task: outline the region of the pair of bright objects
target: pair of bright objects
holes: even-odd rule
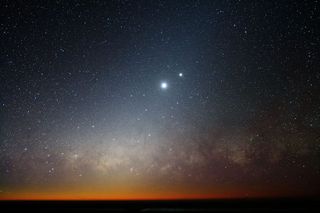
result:
[[[166,90],[168,87],[168,83],[165,81],[163,81],[163,83],[162,81],[160,85],[161,89]],[[179,73],[179,77],[183,77],[183,73]]]

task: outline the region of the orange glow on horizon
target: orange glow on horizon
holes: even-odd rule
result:
[[[284,197],[299,195],[299,191],[293,188],[284,188],[280,186],[267,186],[269,187],[258,185],[243,186],[231,185],[220,185],[214,186],[210,185],[204,186],[205,185],[177,184],[141,184],[130,184],[127,182],[123,182],[112,185],[100,184],[91,185],[79,184],[80,185],[48,186],[30,185],[29,187],[17,188],[9,190],[3,190],[0,194],[0,200],[107,200],[173,200],[196,199],[226,199],[257,198]]]
[[[253,198],[259,198],[278,197],[282,196],[275,192],[266,191],[263,193],[254,192],[250,193],[237,191],[239,192],[229,192],[213,194],[189,193],[171,193],[167,192],[157,193],[118,193],[108,194],[89,192],[60,192],[56,193],[46,192],[25,192],[3,193],[0,196],[0,200],[55,200],[59,201],[66,200],[86,200],[90,201],[99,200],[111,201],[122,200],[169,200],[204,199],[230,199]],[[289,196],[288,195],[281,195],[283,196]]]

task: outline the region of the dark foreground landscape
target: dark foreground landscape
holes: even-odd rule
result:
[[[180,200],[170,201],[166,200],[152,201],[1,201],[1,212],[5,211],[8,212],[16,211],[21,212],[58,212],[62,211],[67,212],[129,212],[133,211],[144,212],[319,212],[320,208],[320,199],[300,199],[296,198],[294,199],[242,199],[234,200],[236,199],[224,200]]]

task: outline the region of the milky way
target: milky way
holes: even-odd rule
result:
[[[205,198],[310,195],[319,194],[320,166],[320,65],[319,52],[320,42],[319,23],[320,5],[317,1],[240,1],[69,1],[25,2],[5,1],[1,2],[0,41],[0,84],[0,199],[122,199],[159,198]]]

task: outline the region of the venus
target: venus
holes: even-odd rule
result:
[[[166,90],[168,87],[168,83],[166,82],[161,82],[161,89]]]

